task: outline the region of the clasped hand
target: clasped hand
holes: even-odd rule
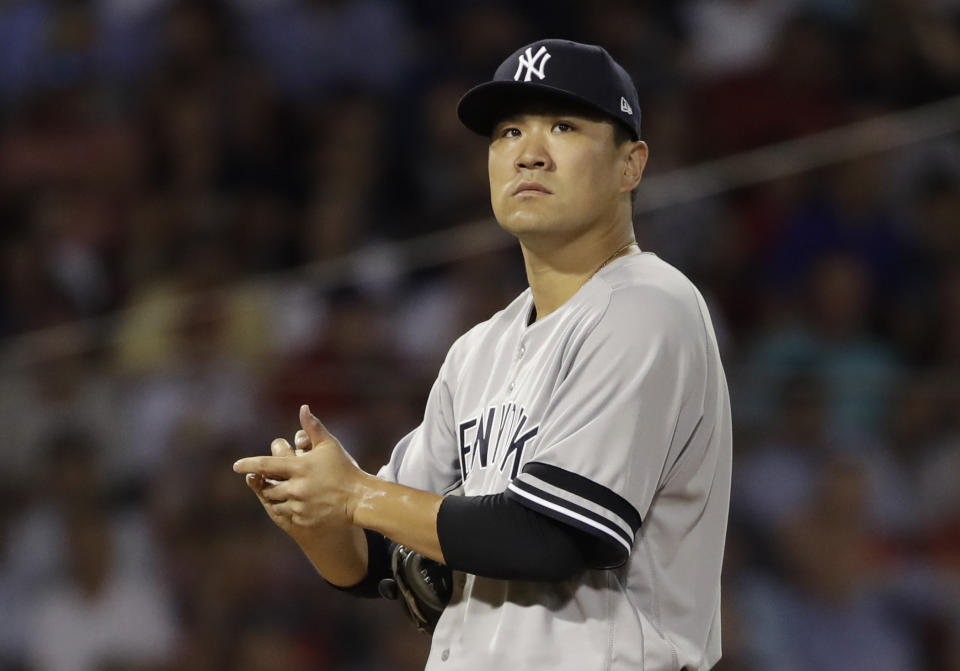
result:
[[[285,531],[295,537],[309,528],[325,526],[342,526],[352,524],[357,491],[365,474],[341,445],[312,413],[307,405],[302,405],[299,416],[302,429],[295,437],[296,453],[286,439],[278,438],[271,442],[271,456],[242,458],[233,465],[233,471],[246,475],[246,483],[256,494],[272,520]]]

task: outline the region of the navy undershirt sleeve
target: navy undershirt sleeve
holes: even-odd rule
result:
[[[567,579],[587,568],[588,549],[592,540],[577,530],[529,509],[500,493],[481,496],[447,496],[438,511],[437,526],[438,536],[446,564],[452,569],[492,578],[550,581]],[[347,587],[331,586],[354,595],[367,598],[379,598],[378,584],[385,578],[391,577],[388,539],[377,532],[365,530],[368,549],[368,569],[366,577],[355,585]]]
[[[577,530],[529,509],[500,493],[481,496],[447,496],[438,511],[437,533],[446,564],[453,569],[490,578],[552,581],[569,578],[587,568],[583,534]]]

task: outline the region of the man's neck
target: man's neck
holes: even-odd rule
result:
[[[632,227],[623,226],[613,228],[600,234],[588,234],[560,243],[550,243],[542,241],[521,241],[521,247],[524,257],[528,282],[531,289],[536,310],[536,320],[542,319],[566,303],[593,275],[604,264],[614,259],[610,258],[618,253],[625,254],[630,252],[632,248],[624,249],[634,238]]]

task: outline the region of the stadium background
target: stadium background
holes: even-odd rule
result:
[[[639,206],[638,241],[687,273],[707,296],[721,339],[735,413],[735,487],[724,574],[724,656],[718,671],[958,670],[960,662],[960,106],[960,3],[948,0],[756,0],[471,2],[466,0],[236,0],[224,2],[6,0],[0,6],[0,665],[3,671],[405,670],[421,668],[427,646],[393,604],[355,601],[323,585],[289,539],[271,525],[230,465],[237,456],[264,453],[272,436],[293,434],[298,404],[308,402],[367,470],[376,469],[399,438],[417,424],[430,383],[450,342],[525,287],[520,254],[489,218],[484,142],[458,126],[456,98],[520,45],[544,35],[604,44],[630,71],[638,86],[651,158]]]

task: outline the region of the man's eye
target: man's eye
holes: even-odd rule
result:
[[[560,132],[568,132],[574,130],[574,127],[570,124],[566,122],[556,122],[553,127],[556,130]]]
[[[520,132],[518,128],[512,127],[508,127],[503,130],[500,137],[520,137]]]

